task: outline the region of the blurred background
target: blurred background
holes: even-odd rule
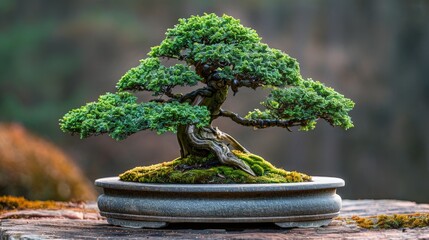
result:
[[[166,1],[48,1],[0,0],[0,137],[0,195],[12,192],[34,198],[68,199],[73,198],[94,199],[91,181],[97,178],[116,175],[132,167],[167,161],[179,156],[179,148],[174,134],[157,135],[152,132],[140,132],[120,142],[101,136],[80,140],[78,136],[71,136],[60,131],[57,120],[70,110],[95,100],[102,94],[115,91],[115,84],[128,69],[137,65],[139,59],[145,58],[151,46],[158,45],[163,38],[166,30],[177,24],[177,19],[207,13],[227,14],[240,19],[243,25],[255,29],[266,43],[287,53],[300,62],[302,75],[325,83],[356,102],[356,107],[351,113],[355,128],[345,131],[322,122],[311,132],[288,131],[277,128],[258,130],[237,125],[228,119],[217,120],[214,124],[235,137],[249,149],[280,167],[316,175],[342,177],[347,186],[339,191],[343,198],[390,198],[429,202],[429,129],[427,125],[429,115],[429,1],[271,1],[216,1],[210,0]],[[230,96],[223,108],[243,114],[259,107],[267,92],[242,89],[235,97]],[[59,195],[35,195],[45,184],[31,185],[30,181],[43,182],[43,172],[57,171],[50,181],[61,182],[53,187]],[[28,178],[32,173],[25,170],[36,161],[41,167],[35,178]],[[20,192],[11,188],[11,181],[17,181],[31,187]],[[88,185],[85,197],[74,186]],[[67,161],[70,167],[55,167],[55,161]],[[78,175],[72,179],[82,179],[82,183],[66,179],[67,174]]]

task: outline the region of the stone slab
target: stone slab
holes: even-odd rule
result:
[[[367,216],[382,214],[407,213],[422,212],[429,213],[429,204],[417,204],[412,202],[392,200],[344,200],[342,211],[339,218],[333,220],[329,226],[318,228],[307,228],[283,229],[273,224],[267,223],[259,224],[255,223],[241,224],[171,224],[165,229],[138,229],[122,228],[109,225],[106,220],[99,216],[94,216],[94,212],[90,209],[94,206],[81,209],[68,210],[62,213],[57,212],[62,210],[53,211],[50,217],[45,209],[42,217],[26,213],[22,218],[13,219],[7,218],[0,219],[0,239],[131,239],[429,239],[429,227],[408,229],[372,230],[362,229],[346,219],[354,215]],[[70,214],[69,210],[74,211],[81,214]],[[20,212],[15,212],[15,217],[19,217]],[[38,212],[34,210],[33,214]],[[3,213],[0,218],[4,217]]]

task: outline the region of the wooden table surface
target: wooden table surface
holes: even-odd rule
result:
[[[108,225],[105,219],[99,216],[94,204],[85,204],[73,209],[51,210],[26,210],[4,213],[0,215],[0,239],[135,239],[429,239],[429,227],[400,229],[366,229],[358,227],[355,222],[350,219],[353,215],[364,216],[370,216],[382,214],[409,213],[429,213],[429,204],[418,204],[406,201],[390,200],[344,200],[340,217],[335,219],[328,227],[301,229],[297,228],[291,229],[283,229],[272,224],[173,224],[163,229],[128,229]]]

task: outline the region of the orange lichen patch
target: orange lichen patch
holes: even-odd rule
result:
[[[19,124],[4,124],[0,123],[0,195],[6,195],[23,196],[28,199],[69,201],[70,200],[95,200],[96,196],[93,186],[86,178],[78,167],[63,151],[53,144],[29,132]]]
[[[0,196],[0,212],[2,211],[13,210],[34,209],[57,209],[62,207],[65,206],[65,205],[66,204],[53,201],[30,201],[24,198],[25,197],[5,196]]]
[[[354,217],[350,218],[356,222],[358,226],[365,228],[373,228],[374,224],[374,223],[372,218],[361,217],[357,216],[352,216]]]
[[[389,229],[406,228],[429,227],[429,213],[414,213],[412,214],[401,214],[385,215],[381,215],[366,217],[353,216],[352,218],[357,224],[359,226],[363,228],[372,229],[378,228],[379,229]]]
[[[97,220],[101,218],[97,209],[93,207],[89,207],[83,202],[67,202],[45,201],[34,201],[28,200],[22,197],[8,196],[0,196],[0,221],[3,219],[26,219],[45,218],[88,219]]]

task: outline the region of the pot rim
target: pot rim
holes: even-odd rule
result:
[[[345,183],[343,179],[332,177],[312,176],[312,182],[286,183],[278,183],[256,184],[173,184],[128,182],[119,180],[119,177],[109,177],[97,179],[94,185],[107,189],[143,191],[158,192],[193,192],[197,193],[206,192],[273,192],[296,191],[327,189],[333,189],[345,186]]]

